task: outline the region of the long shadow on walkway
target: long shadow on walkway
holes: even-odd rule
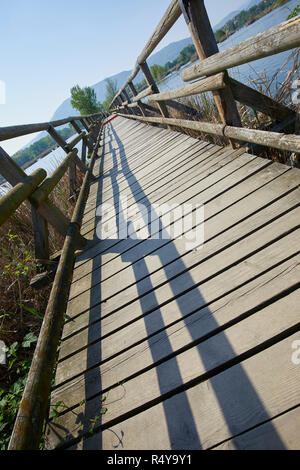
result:
[[[241,364],[235,365],[237,381],[231,382],[219,376],[210,379],[210,384],[220,407],[230,433],[233,437],[240,432],[240,422],[237,426],[232,416],[239,417],[246,416],[250,404],[256,415],[258,423],[270,419],[269,415]],[[145,328],[149,337],[155,330],[160,332],[160,343],[148,342],[154,364],[162,358],[161,347],[164,357],[172,355],[173,349],[170,340],[164,330],[165,324],[153,287],[145,258],[136,263],[134,249],[120,254],[124,263],[132,263],[141,309],[144,314]],[[162,403],[172,449],[201,449],[202,447],[195,418],[186,394],[183,392]],[[117,176],[123,174],[129,185],[133,185],[141,196],[143,189],[130,168],[124,147],[111,122],[107,127],[105,140],[110,146],[109,158],[112,158],[113,165],[110,171],[111,184],[113,188],[113,197],[117,215],[116,226],[121,227],[127,224],[134,234],[132,222],[127,220],[119,203],[120,194],[118,185]],[[175,299],[192,342],[198,339],[201,333],[201,322],[194,324],[184,318],[188,311],[191,301],[194,307],[206,304],[198,287],[181,296],[183,284],[190,286],[194,284],[190,274],[187,270],[179,279],[170,279],[168,285]],[[177,387],[183,383],[179,365],[176,356],[155,368],[161,395],[169,391],[170,381]],[[222,358],[234,357],[235,353],[224,332],[218,334],[219,341],[218,348],[212,351],[207,348],[206,354],[203,345],[193,347],[197,351],[205,368],[210,368],[212,354],[222,362]],[[178,272],[183,272],[187,269],[179,255],[174,242],[169,242],[167,250],[161,248],[160,240],[150,240],[142,243],[153,244],[154,249],[153,256],[158,256],[166,277],[169,280],[169,272],[165,265],[169,263],[170,258],[177,259]],[[101,264],[101,256],[97,256],[93,266],[92,288],[90,297],[92,305],[98,304],[96,316],[101,316],[101,276],[97,270]],[[95,400],[87,400],[84,415],[78,417],[78,424],[84,423],[84,434],[89,435],[91,420],[95,418]],[[101,343],[100,341],[96,358],[94,349],[88,348],[86,368],[90,370],[95,364],[101,362]],[[212,314],[207,315],[207,307],[205,311],[206,330],[212,331],[217,329],[219,325]],[[270,424],[273,444],[276,449],[285,449],[284,445],[274,427]],[[89,328],[89,344],[95,337],[95,327],[97,336],[101,338],[101,322],[97,322]],[[97,201],[100,206],[103,190],[103,177],[98,184]],[[93,448],[102,449],[101,432],[93,440]],[[102,386],[100,372],[92,387],[101,393]],[[152,217],[155,211],[146,195],[143,193],[145,206],[152,210]],[[117,240],[113,240],[115,246],[108,248],[104,253],[117,252]],[[149,303],[153,306],[150,310],[155,311],[155,324],[153,324],[153,314],[146,314],[149,310]],[[127,435],[118,436],[120,449]],[[90,449],[91,444],[88,440],[83,443],[83,449]],[[86,397],[91,396],[87,380],[86,382]],[[113,149],[111,144],[114,139],[117,143],[118,151]],[[142,212],[145,217],[144,224],[149,224],[150,217]],[[89,323],[95,322],[95,308],[94,310]],[[103,174],[104,159],[101,160],[100,174]],[[166,232],[160,219],[161,234]],[[96,429],[101,425],[101,417],[98,417]],[[180,409],[180,423],[175,411]],[[118,152],[121,168],[118,164],[117,152]],[[201,403],[201,395],[198,402]]]

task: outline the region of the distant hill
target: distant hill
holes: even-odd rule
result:
[[[242,11],[242,9],[240,10],[236,10],[230,13],[217,24],[213,26],[213,30],[215,31],[222,28],[226,23],[232,19]]]
[[[243,3],[239,9],[234,11],[230,13],[217,24],[213,26],[214,31],[215,31],[222,28],[226,23],[232,19],[237,15],[243,10],[247,10],[251,8],[253,6],[259,3],[262,0],[248,0],[244,3]]]
[[[177,58],[183,48],[192,43],[192,38],[187,38],[182,40],[174,42],[165,47],[159,51],[151,55],[147,62],[150,66],[155,64],[164,66],[168,61],[172,61]],[[59,120],[69,116],[75,116],[80,113],[71,106],[70,98],[68,98],[59,106],[50,120]],[[91,86],[95,90],[98,101],[103,102],[106,97],[106,84],[105,79]],[[131,70],[127,71],[124,71],[112,76],[108,77],[109,79],[116,80],[119,88],[123,85],[130,74]],[[42,132],[37,137],[24,147],[25,148],[41,138],[46,136],[47,132]],[[134,81],[140,81],[143,77],[139,74]],[[72,86],[77,83],[73,83]]]

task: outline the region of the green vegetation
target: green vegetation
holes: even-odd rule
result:
[[[94,114],[101,111],[101,104],[97,100],[96,94],[94,90],[90,87],[81,88],[77,85],[71,88],[71,105],[81,113],[81,115],[87,115]]]
[[[18,165],[21,166],[31,161],[37,157],[42,153],[56,144],[53,138],[49,136],[40,139],[28,147],[17,152],[13,156],[13,158]],[[66,140],[74,134],[74,128],[70,125],[58,131],[59,134]]]
[[[298,5],[297,5],[293,11],[288,17],[287,20],[288,18],[288,20],[293,18],[299,15],[300,13],[300,4]]]
[[[223,27],[215,32],[215,35],[217,42],[222,42],[241,28],[250,24],[256,21],[260,18],[268,13],[273,10],[288,2],[290,0],[264,0],[246,11],[244,10],[242,11],[232,19],[227,22]]]
[[[102,104],[102,109],[103,111],[107,111],[115,95],[117,94],[118,90],[118,85],[116,80],[110,79],[106,79],[106,97],[103,103]]]
[[[34,243],[32,235],[31,216],[30,206],[22,204],[14,214],[0,228],[0,292],[4,294],[0,296],[0,340],[6,345],[0,349],[0,450],[6,449],[8,444],[25,386],[33,355],[51,290],[51,285],[38,291],[34,290],[30,287],[30,280],[33,276],[41,271],[41,266],[37,265],[34,253]],[[68,184],[68,174],[66,174],[55,188],[51,195],[51,201],[69,218],[74,208],[74,202],[69,199]],[[54,253],[60,250],[64,239],[49,225],[49,234],[50,252]],[[61,413],[61,403],[52,411]],[[78,176],[78,186],[83,178]],[[6,355],[6,361],[3,363]]]
[[[196,51],[195,46],[192,44],[187,46],[181,51],[179,55],[174,61],[170,62],[170,61],[165,64],[164,69],[166,73],[169,73],[178,68],[184,65],[190,61],[196,53]]]

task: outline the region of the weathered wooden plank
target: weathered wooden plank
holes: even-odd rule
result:
[[[284,185],[286,178],[282,177],[275,180],[265,188],[262,186],[261,190],[254,191],[250,198],[242,198],[231,205],[219,215],[216,224],[212,218],[206,222],[206,226],[205,233],[207,242],[204,247],[205,254],[213,253],[214,248],[216,253],[226,247],[231,241],[234,242],[245,233],[243,228],[238,225],[242,213],[245,217],[245,224],[247,221],[247,217],[255,213],[271,203],[274,198],[274,193],[278,184],[280,191],[278,197],[286,192]],[[125,269],[130,271],[131,267],[135,267],[135,263],[141,262],[145,256],[155,254],[163,256],[164,262],[169,263],[182,256],[183,263],[188,252],[184,246],[176,244],[176,250],[168,249],[168,241],[157,245],[146,245],[144,241],[138,245],[137,244],[127,245],[127,256],[130,262],[123,265],[117,257],[107,263],[103,263],[101,273],[101,282],[120,272],[126,274]],[[65,330],[64,335],[67,336],[85,327],[90,323],[94,321],[99,321],[99,307],[90,310],[86,309],[84,313],[65,325]],[[129,321],[139,316],[133,312],[133,316],[130,318],[118,315],[107,319],[106,325],[102,327],[101,334],[105,335]],[[272,215],[276,216],[280,211],[284,212],[289,206],[289,201],[293,201],[293,195],[287,196],[287,200],[278,201],[267,210],[266,215],[266,221],[272,219]],[[102,254],[98,254],[99,249],[90,254],[96,256],[93,262],[89,266],[88,273],[98,268],[108,255]],[[155,262],[156,258],[147,259],[147,267],[149,275],[162,268],[159,263]],[[252,218],[248,220],[249,226],[249,231],[256,227]],[[83,263],[75,272],[85,267]],[[78,280],[81,279],[80,275],[76,274]],[[215,238],[216,246],[212,243]],[[96,278],[96,271],[94,274],[94,281]],[[221,234],[223,231],[228,233]],[[87,274],[84,270],[83,275]]]
[[[289,450],[299,450],[300,448],[299,434],[300,416],[300,407],[298,406],[297,408],[287,412],[245,433],[227,441],[213,448],[213,450],[278,450],[278,440],[273,436],[277,434],[282,442],[284,449]]]
[[[101,425],[109,427],[116,421],[122,422],[130,412],[139,415],[143,409],[151,407],[153,403],[161,402],[170,393],[185,386],[193,386],[184,392],[189,398],[189,407],[182,396],[175,401],[182,410],[173,417],[176,423],[180,412],[181,419],[186,412],[184,421],[190,427],[194,425],[192,414],[197,419],[196,424],[202,446],[209,447],[219,442],[224,436],[224,427],[227,431],[227,437],[233,434],[233,428],[229,434],[230,425],[241,432],[297,404],[300,389],[295,367],[291,360],[291,344],[294,339],[298,338],[298,334],[286,338],[297,324],[297,304],[299,297],[299,291],[290,295],[290,301],[283,304],[289,311],[288,318],[282,318],[282,308],[276,309],[275,304],[268,310],[277,328],[270,325],[264,312],[226,330],[226,335],[222,332],[193,348],[160,365],[108,391],[105,405],[108,410],[101,420]],[[82,434],[92,419],[97,415],[103,394],[100,388],[99,396],[67,413],[50,426],[55,431],[47,435],[48,446],[52,448],[59,444],[62,437],[64,441]],[[281,333],[286,339],[265,350],[268,342]],[[228,368],[219,374],[214,373],[215,369],[228,363]],[[220,414],[225,422],[220,431],[216,426]],[[214,433],[208,430],[203,434],[204,423],[208,427],[210,423],[214,424]],[[245,360],[242,367],[238,364],[247,353],[251,357]],[[210,388],[204,381],[211,371]],[[271,385],[276,387],[276,400]],[[232,359],[238,363],[230,368]],[[273,360],[269,362],[272,350]],[[82,418],[78,425],[79,413]],[[250,368],[254,362],[256,368]],[[253,353],[258,348],[259,354]]]
[[[266,205],[270,204],[274,201],[279,208],[286,205],[285,200],[275,202],[275,201],[286,193],[288,183],[290,189],[298,187],[297,178],[292,181],[292,175],[281,165],[272,166],[272,172],[267,170],[262,172],[256,188],[252,186],[244,188],[247,192],[240,194],[243,197],[237,199],[238,194],[234,196],[230,192],[227,196],[223,195],[228,200],[228,207],[224,206],[222,213],[218,214],[217,224],[212,218],[214,214],[213,209],[209,211],[205,218],[206,219],[205,236],[206,242],[219,233],[230,228],[251,214],[258,210],[262,210]],[[102,263],[102,280],[112,274],[124,269],[124,267],[115,257],[111,261],[105,262],[105,254],[107,247],[96,246],[89,249],[82,257],[79,255],[76,261],[73,280],[75,281],[95,270]],[[121,253],[126,251],[126,248],[131,250],[132,263],[134,263],[148,254],[155,250],[159,250],[169,243],[171,240],[166,240],[157,247],[151,248],[151,244],[146,244],[140,241],[132,244],[131,249],[124,243],[124,248],[117,250]],[[219,199],[214,200],[210,204],[215,204],[215,213],[219,213]],[[181,253],[183,246],[178,244],[177,249]],[[248,186],[248,181],[243,183]],[[243,214],[243,218],[241,220],[241,214]],[[89,257],[90,261],[85,260]]]
[[[153,179],[157,175],[159,171],[164,172],[167,164],[173,161],[176,163],[180,158],[184,158],[185,154],[192,152],[195,147],[203,148],[203,144],[199,144],[194,142],[192,144],[187,139],[177,140],[173,140],[165,141],[164,151],[159,144],[154,146],[149,152],[138,151],[138,156],[128,160],[126,154],[120,155],[113,155],[114,165],[108,173],[108,167],[103,173],[101,168],[100,171],[104,176],[103,181],[99,181],[99,184],[91,189],[90,197],[88,202],[101,200],[103,202],[108,201],[112,201],[116,194],[123,194],[123,190],[130,184],[133,191],[137,185],[137,180],[143,184],[145,180]],[[139,156],[143,157],[140,161]]]
[[[111,181],[106,180],[107,184],[103,186],[103,192],[99,193],[100,187],[90,196],[89,205],[93,203],[94,209],[98,203],[100,198],[103,203],[112,201],[114,195],[117,193],[127,197],[127,202],[135,201],[137,203],[146,193],[146,189],[150,188],[152,193],[162,185],[158,179],[159,174],[162,180],[164,175],[166,184],[170,179],[171,172],[177,170],[182,164],[182,174],[185,170],[185,164],[190,163],[190,166],[195,166],[203,160],[216,153],[216,152],[223,153],[225,158],[225,152],[206,143],[202,144],[194,143],[192,146],[189,142],[186,144],[179,144],[172,146],[174,150],[170,149],[168,153],[164,152],[160,154],[158,149],[158,157],[150,160],[146,166],[140,167],[135,171],[131,172],[127,164],[124,164],[125,171],[111,177]],[[87,220],[91,220],[92,215],[88,215]],[[162,160],[160,167],[156,164]],[[126,172],[127,166],[129,171]],[[139,193],[142,196],[138,197]]]
[[[118,424],[111,426],[101,434],[96,435],[80,444],[86,449],[124,450],[159,449],[163,450],[208,449],[229,438],[239,441],[240,434],[288,410],[298,404],[299,390],[299,382],[297,374],[297,367],[290,359],[291,344],[299,335],[294,335],[221,373],[217,376],[164,401]],[[272,441],[272,447],[277,450],[290,449],[269,421],[269,442]],[[297,433],[295,439],[299,447],[299,438]],[[243,374],[247,374],[248,379],[242,380]],[[107,400],[112,400],[110,394]],[[266,451],[269,447],[263,447]]]
[[[244,170],[250,177],[251,170],[254,172],[259,170],[259,168],[269,164],[268,162],[260,160],[255,160],[255,157],[245,154],[242,157],[239,152],[237,155],[227,155],[218,162],[214,168],[207,167],[206,171],[203,175],[196,173],[183,183],[182,182],[180,194],[175,187],[169,195],[162,187],[160,204],[166,203],[171,200],[171,206],[182,204],[203,204],[208,201],[202,198],[205,189],[213,191],[219,187],[217,185],[213,186],[214,182],[218,183],[225,177],[238,170],[232,177],[232,184],[236,184],[235,177],[241,177],[243,180],[243,166],[248,166]],[[107,231],[104,238],[115,238],[119,236],[115,228]],[[161,218],[172,208],[163,206],[159,209]],[[89,236],[93,235],[94,227],[90,228],[90,233],[86,225],[82,234]],[[132,218],[132,222],[137,226],[138,220],[143,218],[138,214],[138,216]],[[152,216],[151,222],[155,223],[158,218],[154,209]],[[149,225],[149,218],[139,227],[140,230]],[[145,200],[144,203],[146,207],[150,207],[149,201]],[[198,199],[196,197],[197,193],[201,195]],[[156,229],[153,234],[158,231]],[[168,237],[173,235],[165,235]],[[148,238],[149,235],[144,237]]]
[[[250,277],[249,282],[238,284],[238,269],[231,280],[236,288],[227,292],[210,280],[204,288],[205,302],[201,304],[193,301],[185,306],[185,311],[181,311],[174,301],[171,310],[165,307],[144,319],[144,336],[138,336],[138,323],[132,325],[131,333],[133,341],[131,347],[125,349],[119,348],[119,354],[109,357],[105,356],[107,344],[111,345],[117,336],[111,335],[104,339],[98,352],[98,361],[84,373],[73,376],[62,368],[64,363],[59,363],[60,377],[66,379],[58,383],[58,387],[52,392],[56,400],[62,399],[67,400],[68,406],[72,407],[81,402],[83,394],[89,399],[97,392],[99,371],[103,374],[113,370],[117,372],[119,379],[133,376],[140,370],[146,370],[155,363],[167,358],[172,354],[177,354],[189,348],[192,343],[197,344],[229,326],[237,323],[268,306],[285,296],[291,287],[299,282],[299,254],[285,261],[284,256],[281,263],[258,276]],[[160,323],[160,328],[156,330],[152,326],[152,322]],[[149,333],[145,336],[145,325]],[[101,328],[106,327],[103,321]],[[72,388],[72,396],[68,393]],[[272,249],[272,255],[277,253]],[[230,287],[230,281],[225,281]],[[170,321],[163,321],[166,317]]]
[[[216,253],[225,250],[227,246],[235,243],[250,232],[257,230],[264,224],[281,215],[295,205],[300,196],[295,193],[284,199],[283,204],[277,203],[262,211],[250,218],[247,218],[243,223],[233,227],[232,229],[216,238],[205,247],[204,259]],[[130,264],[123,266],[119,263],[115,262],[102,267],[101,272],[101,282],[105,290],[107,283],[117,283],[120,288],[129,286],[140,280],[133,273],[139,268]],[[177,244],[175,249],[171,246],[165,245],[157,249],[153,248],[155,256],[154,258],[147,259],[147,268],[149,276],[161,269],[160,260],[163,259],[164,264],[173,262],[180,257],[185,265],[188,251],[182,246]],[[96,327],[90,331],[86,330],[81,336],[69,338],[71,339],[63,343],[61,349],[61,358],[85,346],[90,343],[99,339],[99,333]],[[85,286],[88,290],[100,275],[96,268],[91,274],[82,278],[79,277],[77,282],[73,283],[71,291],[71,296],[83,291]],[[216,227],[216,222],[208,223],[207,231],[215,237]],[[105,328],[101,328],[101,335],[110,334],[112,330]],[[122,322],[115,325],[113,321],[109,328],[116,328],[122,326]],[[243,209],[246,211],[247,202],[243,205],[238,205],[235,209]],[[86,328],[89,326],[89,313],[85,314]],[[71,331],[75,331],[76,318],[74,323],[70,321]],[[219,220],[217,225],[221,226],[223,220]],[[223,219],[228,218],[229,209]],[[140,262],[137,256],[136,264]],[[67,334],[68,329],[67,327],[65,334]],[[119,269],[119,273],[115,272]]]
[[[203,144],[202,149],[200,144],[194,144],[185,152],[174,159],[171,152],[172,158],[158,169],[146,173],[137,181],[130,184],[125,179],[114,189],[127,197],[127,204],[131,206],[134,203],[143,203],[144,198],[162,190],[163,185],[165,190],[179,184],[175,177],[182,175],[187,176],[187,173],[192,171],[193,167],[195,172],[198,166],[210,166],[216,162],[217,156],[221,159],[226,157],[226,152],[213,145]],[[86,213],[85,224],[90,223],[94,216],[99,199],[104,202],[112,201],[107,190],[107,194],[103,194],[103,198],[99,195],[89,201],[90,210]]]
[[[203,256],[201,252],[193,257],[194,266],[180,260],[166,267],[163,272],[159,272],[148,279],[137,281],[135,285],[111,297],[107,296],[105,291],[99,290],[99,286],[86,294],[85,303],[78,307],[85,295],[83,294],[69,302],[67,314],[71,319],[77,306],[79,314],[89,302],[90,307],[98,305],[98,315],[101,311],[101,317],[110,323],[114,321],[122,323],[122,329],[119,333],[117,342],[110,343],[104,348],[104,338],[100,344],[104,354],[110,356],[132,344],[133,338],[137,341],[146,337],[144,318],[151,314],[152,318],[151,330],[159,327],[160,311],[165,310],[164,323],[172,322],[173,315],[186,309],[186,302],[189,309],[204,303],[203,296],[205,284],[213,279],[214,283],[223,282],[221,288],[225,294],[224,289],[230,278],[232,287],[235,282],[240,283],[265,270],[267,265],[271,267],[285,254],[282,239],[286,238],[291,240],[293,253],[297,252],[297,244],[294,237],[299,236],[299,228],[290,235],[284,235],[295,227],[299,213],[299,208],[280,218],[280,223],[274,222],[212,257],[197,264],[197,259]],[[84,371],[88,354],[90,367],[99,361],[99,343],[95,343],[86,350],[71,357],[57,372],[58,384],[61,380],[60,373],[74,376]],[[256,261],[255,272],[247,270],[247,264],[252,264],[252,258],[257,259],[257,251],[266,264]],[[264,259],[265,252],[272,251],[269,245],[275,250],[279,248],[279,252],[268,261]],[[183,263],[189,266],[188,272],[178,273],[178,269],[183,268]],[[133,335],[133,320],[139,333]],[[231,278],[238,269],[240,276],[236,279]],[[156,312],[158,323],[154,322],[152,312]],[[145,267],[142,272],[147,272]],[[178,305],[175,310],[174,305]]]

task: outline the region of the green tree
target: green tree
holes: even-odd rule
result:
[[[77,85],[71,88],[71,105],[81,113],[81,115],[88,115],[98,113],[101,109],[101,104],[97,100],[96,94],[94,90],[89,87],[81,88]]]
[[[114,80],[109,78],[105,80],[106,84],[106,97],[102,104],[102,107],[103,111],[107,111],[114,97],[117,93],[118,91],[118,87],[117,80]]]
[[[166,73],[164,67],[160,66],[161,65],[154,64],[154,65],[150,67],[151,72],[155,81],[159,80],[165,77]]]
[[[220,29],[216,31],[215,34],[216,41],[219,42],[226,36],[226,34],[224,30],[223,30]]]
[[[290,15],[289,15],[287,19],[290,19],[299,15],[300,13],[300,3],[299,6],[298,4]]]

